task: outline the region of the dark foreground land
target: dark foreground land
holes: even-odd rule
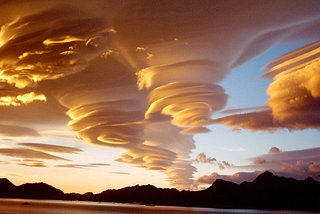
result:
[[[169,189],[157,188],[151,185],[127,187],[119,190],[107,190],[98,194],[88,193],[83,194],[71,193],[65,193],[47,184],[43,183],[24,184],[19,186],[16,186],[6,179],[0,179],[0,198],[46,199],[63,200],[80,200],[110,202],[135,203],[174,206],[211,207],[215,208],[252,209],[275,209],[298,210],[320,210],[320,183],[310,178],[303,180],[298,180],[275,176],[267,171],[260,175],[252,182],[244,182],[239,185],[234,183],[218,179],[208,189],[201,191],[179,191],[175,189]]]

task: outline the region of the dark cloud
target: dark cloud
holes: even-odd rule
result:
[[[14,157],[30,159],[36,159],[53,160],[57,161],[61,160],[65,161],[69,161],[69,160],[43,152],[30,149],[20,148],[0,148],[0,155],[2,155]]]
[[[106,166],[110,166],[110,164],[94,163],[90,163],[92,164],[65,164],[55,165],[55,167],[66,168],[75,168],[84,169],[93,168]]]
[[[221,175],[215,172],[214,173],[200,177],[195,180],[195,183],[200,184],[207,184],[211,185],[215,180],[220,179],[233,182],[239,184],[245,181],[250,182],[254,180],[259,174],[259,172],[239,172],[232,175]]]
[[[279,148],[275,147],[271,147],[269,151],[269,153],[280,153],[281,151]]]
[[[50,152],[65,153],[72,153],[76,154],[80,152],[82,152],[84,151],[78,148],[64,146],[48,144],[36,143],[19,143],[19,145],[30,147],[33,149],[34,149],[46,152]]]
[[[112,174],[126,175],[130,175],[130,173],[122,172],[109,172]]]
[[[104,166],[110,166],[110,164],[98,163],[91,163],[88,165],[97,167]]]
[[[27,127],[20,126],[8,125],[0,125],[0,134],[5,135],[3,136],[14,137],[28,136],[35,137],[40,136],[39,133],[35,130],[31,128]]]
[[[263,159],[256,159],[252,162],[255,164],[260,165],[258,164],[263,164],[267,163],[267,161]]]

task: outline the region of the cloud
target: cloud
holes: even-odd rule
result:
[[[22,160],[19,164],[19,165],[31,167],[47,167],[44,163],[43,161],[33,160],[26,159]]]
[[[229,167],[233,164],[231,164],[226,161],[218,161],[217,159],[209,157],[206,156],[205,153],[199,153],[197,157],[196,158],[192,160],[192,162],[197,163],[205,163],[214,164],[218,165],[219,169],[221,169],[221,170],[225,168],[225,167]]]
[[[61,7],[56,7],[33,14],[22,16],[2,26],[0,34],[1,38],[0,49],[0,54],[2,57],[0,62],[1,70],[1,81],[13,85],[18,88],[35,87],[39,81],[49,79],[55,79],[78,72],[86,67],[89,61],[103,52],[107,46],[111,45],[113,32],[111,28],[101,19],[88,17],[83,13],[75,8]]]
[[[222,179],[224,180],[233,182],[239,184],[245,181],[250,182],[254,180],[260,173],[256,171],[254,172],[239,172],[232,175],[221,175],[215,172],[209,175],[202,176],[196,179],[195,182],[195,183],[200,184],[211,184],[218,179]]]
[[[6,165],[10,163],[5,161],[0,161],[0,165]]]
[[[126,175],[130,175],[130,173],[122,172],[110,172],[111,174],[115,174]]]
[[[271,96],[267,103],[272,109],[272,114],[275,120],[285,124],[291,128],[297,129],[314,128],[319,129],[320,125],[319,121],[320,103],[320,62],[319,57],[320,41],[294,51],[284,56],[283,56],[273,63],[268,66],[272,68],[265,74],[273,76],[274,81],[270,85],[267,91],[267,93]]]
[[[262,106],[258,107],[252,107],[246,108],[232,109],[228,109],[221,112],[219,113],[226,114],[232,114],[242,112],[250,112],[255,111],[255,112],[268,110],[269,108],[266,106]]]
[[[241,114],[234,114],[216,119],[213,123],[222,123],[225,125],[230,126],[236,129],[241,128],[249,129],[255,131],[275,131],[281,129],[299,130],[312,128],[319,129],[320,125],[319,123],[320,101],[319,87],[320,83],[320,65],[319,54],[320,42],[318,41],[297,50],[291,52],[280,57],[266,66],[270,70],[264,74],[267,77],[273,77],[273,82],[268,86],[267,93],[271,96],[267,103],[271,110],[258,111]]]
[[[97,167],[104,166],[110,166],[110,164],[100,163],[91,163],[88,165]]]
[[[76,164],[63,164],[59,165],[55,165],[55,167],[64,168],[75,168],[82,169],[90,167],[88,165]]]
[[[19,106],[23,104],[27,104],[32,102],[36,100],[41,101],[46,101],[46,97],[42,94],[37,94],[33,92],[29,92],[31,93],[20,94],[16,96],[8,96],[8,95],[0,97],[0,106],[11,106],[9,105],[15,106]]]
[[[252,161],[254,165],[258,165],[262,167],[266,170],[273,170],[277,174],[281,174],[281,172],[290,173],[291,177],[300,178],[304,178],[308,176],[315,178],[316,180],[320,179],[316,177],[320,174],[320,167],[319,169],[320,160],[320,156],[319,154],[320,148],[316,148],[300,150],[288,151],[283,151],[281,152],[272,148],[277,148],[275,147],[270,148],[277,152],[270,152],[266,154],[255,157],[250,158],[246,160]]]
[[[65,164],[55,165],[55,167],[66,168],[77,168],[81,169],[94,168],[104,166],[110,166],[109,164],[93,163],[89,164]]]
[[[39,133],[35,130],[31,128],[21,126],[5,125],[0,125],[0,134],[5,135],[3,136],[13,137],[28,136],[35,137],[40,136]]]
[[[82,152],[84,151],[78,148],[64,146],[54,145],[45,144],[37,143],[19,143],[19,145],[30,147],[36,150],[38,150],[46,152],[50,152],[65,153],[71,153],[76,154],[80,152]]]
[[[269,151],[269,153],[280,153],[281,151],[279,148],[275,147],[271,147]]]
[[[249,60],[278,42],[300,38],[302,30],[312,26],[319,21],[319,4],[312,1],[304,2],[303,7],[296,1],[286,5],[282,2],[246,2],[240,5],[228,0],[218,4],[212,1],[166,1],[165,3],[156,1],[137,1],[105,3],[101,1],[89,5],[84,1],[72,1],[69,7],[62,6],[61,1],[43,3],[39,2],[32,3],[33,9],[24,4],[20,5],[14,3],[4,6],[8,8],[15,8],[19,17],[8,10],[3,12],[0,46],[1,97],[11,96],[12,99],[25,94],[44,95],[47,102],[35,102],[35,98],[28,100],[28,105],[12,106],[13,101],[9,106],[0,106],[1,114],[0,119],[17,124],[40,124],[44,123],[65,125],[66,121],[65,113],[70,119],[68,126],[81,139],[89,143],[125,150],[117,160],[126,163],[152,170],[159,170],[167,174],[169,181],[180,189],[191,188],[193,182],[192,177],[196,169],[190,160],[191,151],[195,148],[194,134],[208,132],[206,125],[213,123],[222,123],[236,128],[240,127],[256,130],[276,130],[287,126],[290,118],[285,120],[273,120],[273,115],[277,114],[271,100],[270,109],[234,116],[228,116],[215,120],[211,119],[212,115],[225,108],[228,96],[219,84],[228,74],[230,70]],[[11,155],[29,156],[36,151],[29,149],[19,149],[5,153]],[[227,162],[218,162],[221,168],[231,165]],[[54,149],[41,145],[36,145],[37,149]],[[70,164],[66,167],[83,167],[82,164]],[[271,99],[276,98],[271,89]],[[310,33],[319,35],[318,30]],[[313,83],[308,84],[309,89]]]
[[[240,148],[218,148],[226,151],[237,152],[242,152],[246,150],[242,147],[238,147]]]
[[[281,128],[286,128],[280,124],[275,122],[273,119],[271,110],[266,110],[268,111],[252,112],[242,114],[238,114],[230,115],[219,118],[212,121],[214,123],[221,123],[232,128],[233,131],[238,131],[242,128],[251,130],[252,131],[263,131],[274,132]]]
[[[198,155],[193,161],[197,163],[208,163],[212,164],[216,162],[217,160],[215,158],[211,158],[206,156],[205,153],[199,153]]]
[[[252,162],[255,164],[260,165],[258,164],[263,164],[267,163],[267,161],[263,159],[256,159]]]
[[[320,152],[319,154],[320,148],[315,148],[299,150],[288,151],[284,151],[277,153],[270,153],[262,155],[255,157],[247,159],[249,160],[253,160],[257,158],[265,159],[267,161],[271,161],[273,160],[282,161],[294,163],[295,161],[296,163],[297,157],[302,160],[308,161],[309,160],[315,160],[320,159]]]
[[[59,161],[59,160],[70,161],[67,159],[61,158],[47,153],[30,149],[20,148],[0,148],[0,155],[2,155],[14,157],[30,159],[37,159],[52,160]]]

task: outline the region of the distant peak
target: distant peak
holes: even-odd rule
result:
[[[265,182],[271,180],[273,180],[275,177],[275,175],[269,171],[265,171],[265,172],[259,175],[254,181],[255,182]]]
[[[263,173],[259,175],[267,176],[271,176],[274,177],[275,175],[269,171],[267,170]]]

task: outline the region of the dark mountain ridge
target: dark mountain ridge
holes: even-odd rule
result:
[[[211,186],[205,190],[199,191],[179,191],[175,189],[157,188],[151,185],[138,185],[115,190],[107,190],[98,194],[88,193],[83,194],[73,193],[64,194],[62,191],[44,183],[26,184],[16,186],[6,179],[0,179],[0,198],[50,199],[69,200],[82,200],[106,202],[115,202],[130,203],[149,204],[173,206],[184,206],[245,209],[279,209],[302,210],[320,210],[320,183],[310,178],[303,180],[296,180],[292,178],[279,177],[274,175],[270,172],[266,171],[258,176],[253,182],[244,182],[239,185],[231,182],[218,179]]]

